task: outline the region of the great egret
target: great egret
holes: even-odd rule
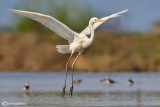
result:
[[[72,81],[70,89],[70,94],[72,97],[73,87],[73,79],[74,65],[79,56],[81,55],[85,48],[86,48],[91,45],[92,42],[94,38],[94,30],[100,26],[101,24],[109,19],[117,17],[121,14],[127,11],[128,11],[128,9],[111,15],[110,16],[99,19],[95,17],[94,17],[90,19],[88,27],[87,27],[80,33],[75,32],[65,25],[56,19],[50,16],[34,12],[25,11],[10,9],[12,10],[8,10],[11,12],[22,15],[37,21],[41,23],[52,30],[60,36],[67,40],[68,40],[69,44],[67,45],[57,45],[56,47],[59,53],[65,54],[66,53],[71,53],[71,54],[66,64],[66,72],[65,81],[62,93],[63,97],[65,94],[66,82],[67,76],[68,64],[71,58],[74,53],[78,52],[78,54],[77,56],[72,64]]]

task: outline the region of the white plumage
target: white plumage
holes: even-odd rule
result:
[[[60,36],[69,41],[70,42],[72,42],[74,38],[74,35],[77,35],[77,33],[73,31],[68,27],[67,26],[56,19],[50,16],[39,13],[26,11],[23,11],[11,9],[10,11],[9,9],[10,12],[22,15],[32,19],[41,23],[56,33]]]
[[[72,65],[72,82],[70,90],[70,95],[72,95],[73,89],[73,77],[74,65],[76,61],[80,55],[84,50],[86,48],[91,45],[92,42],[94,38],[94,30],[100,26],[101,24],[109,19],[117,17],[121,14],[127,11],[128,11],[128,9],[120,12],[118,13],[113,14],[109,16],[99,19],[95,17],[91,18],[89,22],[89,24],[81,33],[77,33],[72,30],[68,27],[56,19],[50,16],[34,12],[32,12],[17,10],[12,9],[8,11],[22,15],[37,21],[41,23],[47,27],[49,28],[60,36],[67,40],[68,40],[69,45],[57,45],[56,47],[58,52],[61,53],[65,54],[66,53],[71,53],[69,59],[66,64],[66,75],[64,87],[62,93],[62,94],[64,97],[66,85],[67,71],[68,64],[72,56],[75,52],[79,52],[79,53],[74,61]]]
[[[63,54],[67,53],[71,53],[70,46],[68,45],[57,45],[56,47],[58,52]]]
[[[120,16],[120,14],[124,13],[128,11],[128,9],[125,10],[117,13],[116,13],[106,17],[101,18],[101,20],[107,21],[109,19],[114,18]],[[85,28],[81,33],[83,33],[87,35],[89,35],[91,33],[89,27],[89,26]],[[93,27],[94,30],[98,28],[102,23],[103,25],[103,22],[98,22],[94,24]]]

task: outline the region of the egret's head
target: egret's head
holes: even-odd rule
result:
[[[90,19],[89,23],[93,23],[91,24],[99,22],[104,22],[106,20],[102,20],[95,17],[94,17]]]

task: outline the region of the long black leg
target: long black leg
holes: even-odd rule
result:
[[[70,96],[72,96],[73,92],[73,79],[74,67],[75,63],[80,55],[80,53],[79,53],[74,61],[72,65],[72,81],[70,89]]]
[[[66,84],[67,77],[68,65],[73,54],[72,52],[66,64],[66,70],[65,81],[64,86],[62,92],[62,93],[63,98],[65,94]]]

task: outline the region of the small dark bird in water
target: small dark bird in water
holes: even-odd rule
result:
[[[127,84],[130,86],[134,84],[134,81],[130,78],[128,78]]]
[[[117,82],[113,80],[108,77],[107,77],[99,82],[104,83],[109,85],[110,84],[112,84]]]
[[[74,80],[73,83],[75,84],[79,84],[83,81],[79,79],[80,80]]]
[[[30,87],[28,82],[26,82],[24,88],[22,88],[26,91],[28,91]]]

